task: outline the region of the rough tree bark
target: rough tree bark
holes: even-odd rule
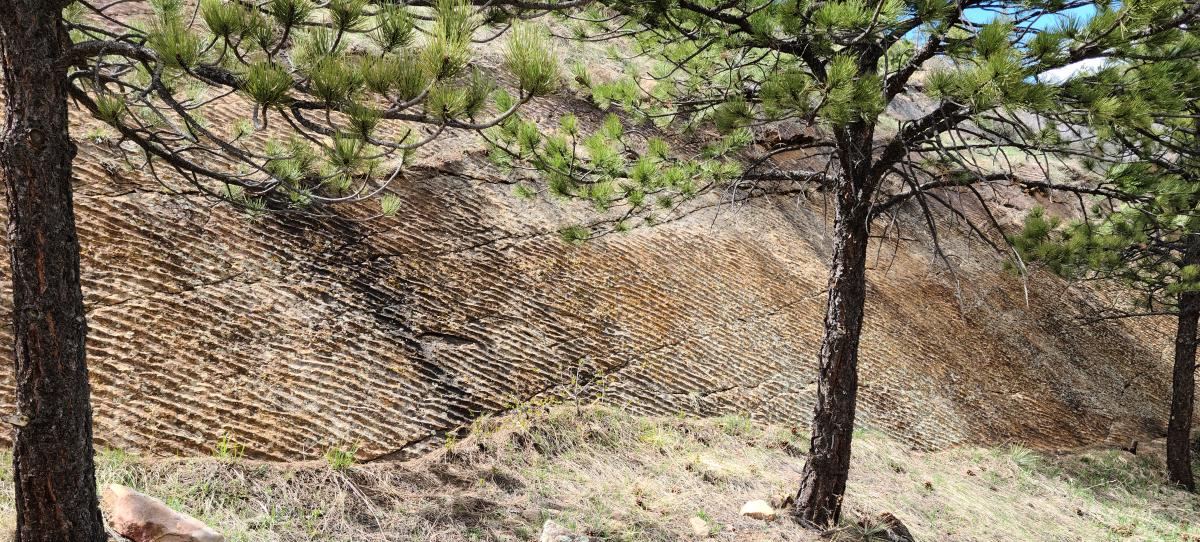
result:
[[[93,460],[92,417],[84,346],[86,327],[80,280],[79,248],[72,205],[71,166],[76,150],[69,136],[66,68],[57,64],[69,42],[61,17],[65,0],[0,0],[0,53],[4,67],[5,127],[0,143],[0,171],[4,176],[9,217],[7,237],[12,272],[16,410],[8,421],[14,426],[14,469],[18,542],[97,542],[107,540],[98,506]]]
[[[1175,344],[1171,403],[1167,439],[1167,457],[1168,477],[1170,481],[1190,491],[1196,491],[1192,470],[1190,437],[1193,414],[1197,344],[1197,328],[1200,321],[1200,292],[1183,292],[1178,295],[1178,311]],[[1193,246],[1185,256],[1185,264],[1200,263],[1200,247]]]
[[[869,179],[872,127],[861,125],[844,131],[839,142],[844,179],[836,187],[837,202],[834,221],[834,241],[823,335],[818,360],[817,395],[810,441],[810,455],[802,473],[800,487],[795,500],[797,521],[811,526],[822,527],[837,524],[848,477],[858,388],[857,362],[865,299],[865,272],[870,220],[872,185]]]

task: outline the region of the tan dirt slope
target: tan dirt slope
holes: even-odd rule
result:
[[[396,218],[367,221],[268,217],[256,221],[193,194],[172,194],[144,174],[124,168],[111,144],[83,140],[96,125],[79,122],[76,196],[90,328],[90,352],[98,445],[157,454],[205,454],[225,433],[258,459],[316,458],[332,447],[360,446],[360,458],[401,457],[436,446],[442,437],[482,413],[501,411],[538,395],[586,395],[647,414],[749,415],[773,422],[807,423],[814,394],[814,358],[821,330],[828,235],[821,197],[760,199],[740,208],[708,207],[676,222],[575,246],[562,243],[555,231],[590,216],[588,211],[541,200],[523,202],[479,156],[472,136],[457,136],[420,151],[425,168],[410,174],[396,187],[404,205]],[[1002,270],[999,258],[949,228],[945,232],[962,295],[958,298],[953,277],[934,261],[918,223],[900,223],[873,252],[862,360],[861,421],[919,449],[1013,441],[1040,448],[1064,448],[1157,435],[1163,431],[1169,374],[1161,322],[1111,322],[1087,328],[1077,322],[1084,298],[1053,278],[1038,275],[1029,285],[1028,308],[1020,280]],[[531,114],[548,120],[561,112],[561,102],[540,103]],[[245,111],[221,110],[209,119],[219,125],[245,116]],[[11,410],[12,385],[5,374],[0,410]],[[1013,216],[1033,200],[1016,193]],[[361,208],[345,210],[349,218],[369,213]]]

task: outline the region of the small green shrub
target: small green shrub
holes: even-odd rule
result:
[[[213,456],[219,459],[232,461],[240,459],[244,456],[245,447],[236,441],[227,433],[222,433],[213,449]]]
[[[338,447],[332,448],[328,450],[325,457],[330,467],[334,470],[343,470],[356,464],[356,454],[358,450],[358,445],[353,445],[345,449]]]
[[[751,436],[755,430],[753,422],[748,416],[733,414],[724,416],[718,419],[721,429],[727,434],[731,436]]]

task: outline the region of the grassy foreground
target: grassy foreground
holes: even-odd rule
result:
[[[822,539],[784,520],[768,523],[738,517],[739,507],[747,500],[789,493],[804,461],[805,436],[780,427],[762,425],[737,417],[701,420],[637,417],[611,409],[531,408],[499,418],[479,420],[468,436],[423,459],[402,463],[349,464],[344,456],[332,453],[329,461],[277,464],[241,460],[223,443],[221,458],[149,459],[112,451],[98,455],[100,483],[124,483],[199,517],[235,541],[532,541],[546,518],[606,541],[669,541],[698,539],[688,521],[697,515],[708,522],[710,539],[736,541],[813,541]],[[935,453],[911,452],[885,436],[865,430],[857,439],[846,515],[892,513],[905,522],[920,541],[1089,541],[1112,540],[1167,541],[1200,540],[1200,498],[1164,486],[1161,456],[1152,452],[1098,451],[1051,457],[1019,448],[954,450]],[[12,478],[7,456],[0,472],[0,528],[12,530]],[[860,529],[847,527],[831,538],[846,540],[871,540]]]

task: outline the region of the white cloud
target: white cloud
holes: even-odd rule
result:
[[[1078,75],[1090,73],[1094,72],[1102,68],[1107,61],[1107,58],[1095,58],[1084,60],[1042,73],[1039,77],[1040,80],[1047,83],[1062,83]]]

